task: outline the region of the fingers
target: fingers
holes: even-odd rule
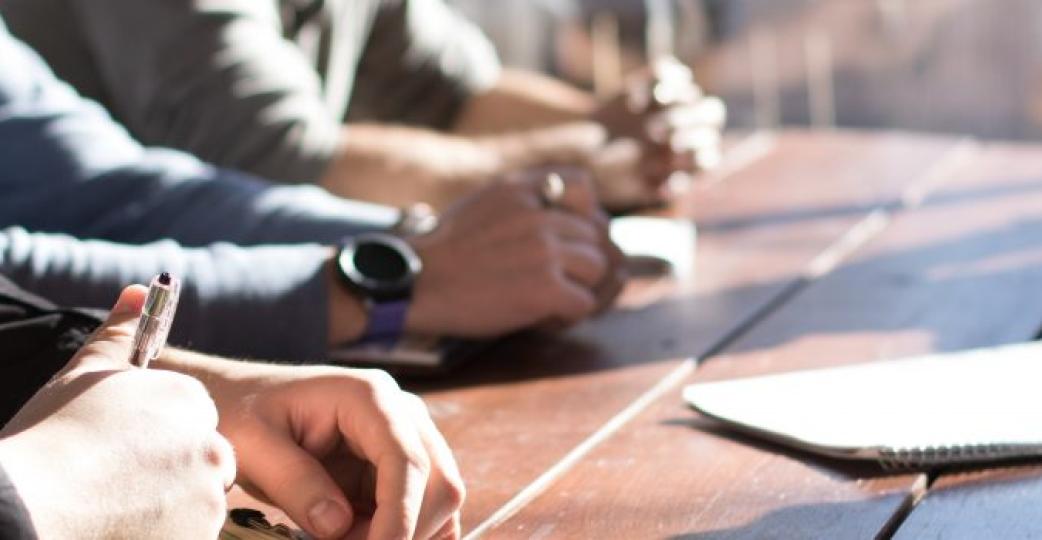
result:
[[[601,283],[608,270],[608,264],[607,257],[602,253],[597,245],[564,241],[558,243],[557,248],[560,263],[567,277],[572,281],[589,289],[593,289]]]
[[[726,122],[726,107],[718,97],[707,97],[695,103],[668,107],[649,116],[646,122],[645,128],[652,141],[665,142],[671,133],[688,129],[703,128],[719,131]]]
[[[423,402],[414,395],[403,392],[385,372],[372,371],[360,379],[365,398],[350,407],[343,407],[338,410],[338,423],[341,433],[354,449],[376,466],[375,508],[368,537],[374,539],[396,539],[431,538],[457,519],[464,496],[462,480],[450,450],[431,419]]]
[[[412,410],[403,400],[402,393],[394,380],[384,372],[373,371],[364,382],[367,397],[359,407],[343,407],[338,410],[338,426],[344,437],[376,468],[375,509],[368,538],[377,539],[411,539],[416,531],[432,465],[416,427],[401,413]]]
[[[591,176],[586,170],[574,167],[556,166],[554,167],[540,167],[517,171],[506,176],[504,186],[511,186],[521,191],[521,195],[525,201],[538,207],[552,207],[592,219],[600,219],[602,212]],[[563,182],[563,190],[552,200],[546,200],[545,187],[547,177],[552,174],[557,175]]]
[[[406,401],[411,403],[413,415],[422,440],[432,463],[431,472],[420,515],[416,538],[424,539],[429,538],[439,539],[459,538],[459,513],[465,497],[465,490],[463,480],[451,451],[430,416],[427,407],[419,397],[411,394],[405,394]],[[455,535],[450,533],[455,530]]]
[[[601,227],[584,218],[558,210],[550,210],[540,217],[545,224],[546,229],[562,240],[579,243],[597,244],[602,236]]]
[[[545,311],[547,315],[545,320],[551,320],[559,325],[570,326],[576,324],[594,314],[598,308],[597,298],[593,290],[574,281],[561,272],[551,272],[548,278],[548,283],[544,288],[547,292],[544,296]]]
[[[244,474],[248,475],[251,483],[260,490],[277,506],[283,509],[291,519],[319,540],[336,539],[346,534],[354,520],[354,514],[341,490],[318,461],[298,445],[287,435],[261,429],[250,438],[251,447],[264,448],[264,452],[253,452],[240,455],[240,467]]]
[[[611,239],[609,235],[605,234],[602,239],[602,250],[606,255],[607,267],[602,279],[594,288],[597,304],[597,312],[603,312],[610,308],[623,289],[629,277],[627,268],[625,255],[622,251]]]
[[[460,515],[457,513],[445,526],[431,537],[431,540],[457,540],[462,538],[462,529],[460,519]]]
[[[405,453],[392,451],[384,454],[377,463],[376,511],[373,518],[369,538],[376,539],[408,539],[413,538],[418,523],[422,500],[429,473],[429,466]]]
[[[229,441],[222,436],[218,434],[214,438],[209,448],[207,448],[205,453],[206,459],[210,464],[219,468],[222,487],[225,492],[229,491],[232,487],[235,481],[237,472],[236,466],[235,455],[233,448]]]
[[[560,200],[556,202],[555,207],[592,220],[597,220],[601,218],[602,212],[590,174],[583,170],[572,168],[555,168],[554,170],[564,181],[564,192]]]
[[[111,369],[123,369],[129,366],[129,359],[134,335],[140,313],[147,295],[147,288],[140,285],[132,285],[122,291],[108,317],[87,341],[70,363],[66,370],[81,369],[96,371]]]

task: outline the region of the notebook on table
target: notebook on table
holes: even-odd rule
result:
[[[684,389],[684,400],[697,411],[735,429],[799,449],[838,458],[875,460],[887,467],[921,467],[1042,456],[1042,344],[1036,342],[952,353],[719,382],[695,384]]]

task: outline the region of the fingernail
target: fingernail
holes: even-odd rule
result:
[[[133,285],[123,289],[109,313],[119,315],[130,313],[137,313],[141,311],[145,298],[147,295],[147,291],[143,286],[137,285]]]
[[[328,499],[320,502],[311,508],[308,514],[308,518],[315,533],[322,537],[327,537],[340,532],[347,524],[348,517],[345,511],[338,503]]]

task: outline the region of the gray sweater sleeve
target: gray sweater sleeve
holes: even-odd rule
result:
[[[444,129],[451,128],[465,103],[472,96],[489,90],[499,80],[500,66],[495,49],[479,28],[443,0],[384,0],[377,14],[371,33],[360,60],[349,116],[350,120],[369,120],[424,125]]]
[[[69,0],[107,93],[107,100],[118,116],[143,142],[183,149],[209,162],[243,170],[278,181],[313,182],[323,174],[339,143],[341,126],[336,114],[325,105],[319,76],[294,44],[282,38],[277,2],[270,0]]]
[[[32,51],[12,38],[0,27],[0,147],[0,252],[0,271],[30,290],[62,304],[107,308],[125,284],[148,281],[153,273],[166,269],[184,274],[186,284],[185,305],[176,322],[175,339],[207,352],[277,359],[317,359],[325,352],[327,329],[327,292],[319,270],[329,253],[326,246],[349,234],[389,226],[398,216],[394,209],[341,200],[312,187],[272,187],[249,177],[207,166],[182,153],[142,148],[97,106],[81,99],[53,76]],[[89,243],[53,233],[97,240]],[[231,242],[258,247],[236,247],[216,242]],[[133,247],[114,244],[156,242]],[[295,246],[258,246],[302,242]],[[29,235],[20,226],[44,234]]]

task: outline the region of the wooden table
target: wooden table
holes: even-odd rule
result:
[[[469,538],[969,538],[1042,537],[1042,521],[1033,517],[1042,492],[1042,467],[1032,465],[942,473],[890,473],[875,466],[824,459],[729,433],[684,407],[679,390],[689,383],[1029,340],[1042,328],[1042,148],[902,133],[788,132],[735,137],[722,170],[707,177],[667,213],[696,221],[700,233],[693,278],[633,282],[615,311],[560,336],[523,335],[502,342],[445,381],[408,384],[424,397],[457,456],[469,488],[463,523]]]

